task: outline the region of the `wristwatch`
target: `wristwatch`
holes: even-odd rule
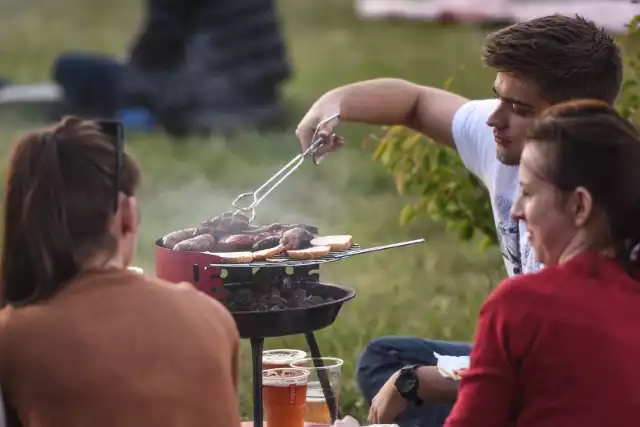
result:
[[[413,403],[417,406],[421,406],[424,402],[418,396],[419,384],[419,380],[415,372],[419,365],[410,365],[402,368],[399,372],[399,374],[395,382],[395,386],[401,396],[408,401]]]

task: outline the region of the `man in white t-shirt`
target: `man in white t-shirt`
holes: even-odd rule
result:
[[[489,191],[506,269],[509,276],[535,271],[542,267],[537,261],[528,240],[525,225],[511,218],[510,209],[519,192],[518,166],[526,133],[537,116],[548,106],[561,101],[578,98],[596,98],[613,104],[621,87],[622,67],[620,52],[614,40],[591,22],[583,19],[553,15],[513,25],[488,35],[482,50],[483,62],[497,72],[493,88],[497,99],[471,101],[457,94],[396,79],[379,79],[355,83],[331,90],[317,100],[298,126],[297,133],[304,150],[308,147],[314,131],[321,121],[339,112],[341,121],[386,125],[406,125],[457,151],[466,167],[481,179]],[[358,361],[357,378],[361,392],[371,406],[369,420],[376,423],[396,422],[402,426],[423,427],[442,426],[457,396],[457,383],[444,378],[437,371],[434,353],[453,356],[469,355],[471,348],[468,344],[399,337],[383,337],[369,343]],[[342,146],[342,137],[331,134],[335,121],[318,129],[320,135],[332,135],[316,155],[323,155]]]

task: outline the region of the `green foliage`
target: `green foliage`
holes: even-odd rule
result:
[[[498,244],[490,201],[486,188],[474,175],[465,168],[457,153],[452,149],[442,146],[426,136],[402,126],[385,127],[386,133],[377,143],[373,158],[382,164],[386,170],[394,175],[397,191],[401,194],[417,195],[417,200],[407,204],[402,208],[400,219],[401,224],[408,224],[420,215],[426,215],[438,221],[442,221],[463,240],[469,240],[479,233],[483,236],[482,245],[486,247]],[[444,89],[450,89],[455,79],[451,76],[444,85]]]
[[[482,247],[498,244],[491,206],[487,190],[484,186],[472,173],[466,169],[455,151],[441,145],[421,134],[401,126],[382,128],[386,133],[377,142],[377,146],[373,154],[374,160],[380,162],[386,170],[394,175],[397,191],[401,194],[407,193],[418,198],[414,201],[407,204],[401,209],[400,220],[401,224],[407,224],[419,216],[426,215],[435,220],[444,222],[448,228],[454,230],[460,239],[468,241],[478,234],[482,236]],[[617,107],[621,113],[640,126],[640,40],[640,14],[630,22],[628,32],[625,38],[625,62],[628,69]],[[451,76],[444,85],[444,89],[450,89],[454,80]]]
[[[622,87],[621,95],[618,100],[618,109],[625,117],[629,118],[638,126],[640,126],[640,15],[636,15],[630,22],[626,39],[626,51],[625,62],[628,69],[627,75]]]
[[[466,169],[455,151],[441,146],[417,133],[398,126],[390,128],[374,153],[374,158],[379,161],[394,174],[396,186],[399,193],[417,193],[419,196],[417,200],[404,206],[401,212],[401,224],[407,224],[421,214],[426,214],[436,220],[443,221],[464,240],[470,240],[478,230],[484,235],[484,245],[496,244],[497,240],[490,202],[485,188],[479,180]]]

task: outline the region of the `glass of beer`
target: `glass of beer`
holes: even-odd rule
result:
[[[341,370],[344,362],[342,359],[331,357],[322,357],[320,358],[309,358],[301,359],[291,363],[291,367],[307,369],[310,373],[307,388],[307,393],[305,413],[305,421],[313,423],[332,425],[331,414],[327,399],[332,397],[335,404],[335,409],[334,419],[337,419],[339,404]],[[329,383],[330,387],[323,390],[321,379],[323,376]]]
[[[289,368],[292,362],[306,357],[307,353],[301,350],[291,349],[278,349],[274,350],[265,350],[262,354],[262,369]]]
[[[266,427],[304,427],[305,419],[304,421],[307,385],[310,372],[302,368],[293,368],[289,367],[263,370],[262,384],[264,409],[266,414]]]

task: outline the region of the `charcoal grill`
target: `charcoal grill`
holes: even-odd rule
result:
[[[332,252],[322,258],[307,260],[290,260],[281,255],[272,258],[280,260],[271,262],[266,261],[230,264],[222,262],[221,258],[212,253],[176,251],[163,247],[161,238],[155,241],[156,251],[156,273],[158,277],[173,282],[187,281],[211,297],[224,301],[239,289],[255,286],[266,281],[286,280],[295,286],[312,294],[333,300],[304,308],[289,308],[270,311],[240,311],[230,310],[236,322],[241,338],[250,340],[252,352],[254,427],[263,426],[262,399],[262,355],[265,338],[300,334],[304,334],[312,357],[321,364],[322,358],[314,332],[332,325],[343,304],[355,297],[355,292],[351,289],[334,284],[320,283],[318,270],[320,265],[341,260],[357,255],[425,242],[422,239],[363,249],[357,243],[346,251]],[[329,380],[324,370],[319,370],[318,374],[326,399],[333,423],[339,417],[338,408],[331,392]]]
[[[289,308],[281,310],[267,311],[232,311],[241,337],[250,339],[252,358],[253,382],[253,409],[254,427],[262,427],[262,355],[265,338],[300,334],[304,334],[312,357],[319,363],[316,367],[321,366],[321,353],[314,332],[329,326],[334,322],[343,304],[355,297],[355,291],[338,285],[315,282],[311,280],[297,283],[316,295],[333,297],[332,301],[304,308]],[[339,413],[327,374],[324,370],[319,370],[318,375],[332,419],[332,424],[338,418]],[[253,283],[232,283],[223,286],[227,289],[256,285]],[[318,275],[306,276],[317,279]]]

